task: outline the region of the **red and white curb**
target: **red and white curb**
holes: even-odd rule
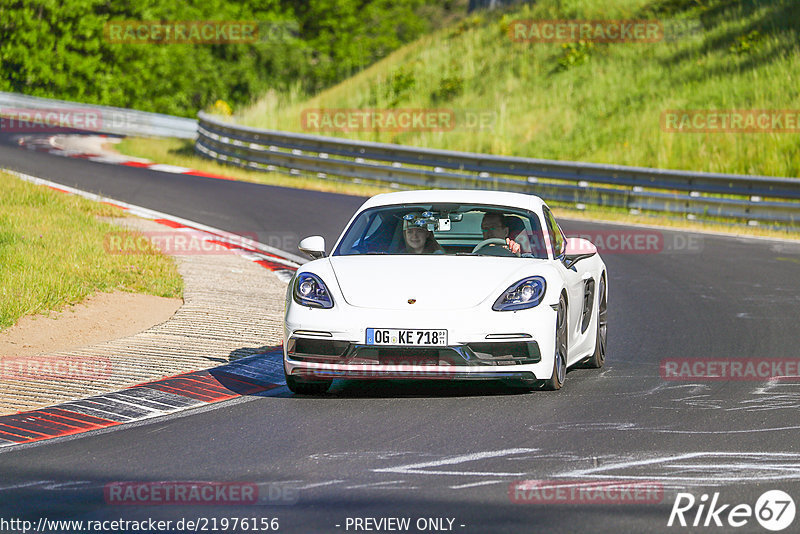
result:
[[[87,160],[95,162],[133,167],[174,174],[179,174],[218,179],[236,181],[234,178],[174,165],[155,163],[146,159],[111,153],[102,149],[100,145],[117,138],[101,135],[52,135],[50,136],[28,136],[20,137],[17,141],[19,146],[28,149],[60,156]],[[82,143],[69,143],[72,139],[80,140]]]
[[[283,373],[283,352],[280,346],[267,353],[254,355],[220,367],[190,372],[135,386],[119,391],[64,403],[54,406],[0,417],[0,449],[10,446],[25,444],[102,429],[170,414],[246,395],[261,395],[270,390],[280,394],[286,391]],[[115,206],[139,217],[149,219],[172,228],[185,229],[207,235],[209,241],[224,246],[233,252],[274,272],[279,278],[288,281],[300,265],[307,260],[256,241],[199,223],[91,193],[15,171],[3,169],[7,173],[31,183]]]
[[[0,417],[0,450],[12,446],[44,441],[55,438],[80,434],[171,414],[247,395],[265,396],[286,393],[283,371],[283,354],[281,346],[272,351],[247,357],[232,363],[212,369],[190,372],[141,384],[115,392],[63,403],[49,407]]]

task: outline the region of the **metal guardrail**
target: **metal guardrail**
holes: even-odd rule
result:
[[[548,200],[572,203],[578,206],[592,205],[678,214],[692,218],[719,218],[752,224],[767,223],[780,226],[800,224],[800,179],[707,173],[501,156],[421,148],[250,128],[224,122],[202,112],[198,116],[198,135],[195,146],[197,152],[211,159],[252,169],[272,171],[282,167],[294,174],[303,172],[346,177],[357,180],[384,183],[396,188],[409,187],[462,188],[505,190],[536,194]]]
[[[130,136],[161,137],[175,137],[189,139],[194,139],[197,134],[198,122],[193,119],[113,107],[85,104],[61,100],[49,99],[4,92],[0,92],[0,115],[18,117],[23,113],[28,113],[38,110],[56,111],[65,115],[68,122],[70,113],[91,111],[97,113],[97,119],[90,129],[105,133]]]
[[[376,182],[396,188],[413,187],[485,189],[531,193],[552,201],[571,203],[579,207],[590,205],[620,208],[632,211],[652,211],[698,218],[710,217],[752,224],[766,223],[777,226],[800,225],[800,179],[696,172],[501,156],[422,148],[251,128],[228,123],[200,111],[197,120],[113,107],[93,105],[0,92],[0,115],[27,110],[96,111],[100,118],[98,131],[120,135],[195,138],[195,150],[208,158],[257,170],[273,171],[283,167],[293,174],[314,173],[321,177],[344,177],[356,181]]]

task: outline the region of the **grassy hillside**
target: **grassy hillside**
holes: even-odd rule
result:
[[[796,133],[668,133],[660,127],[662,111],[680,109],[800,109],[800,1],[787,0],[541,0],[506,12],[481,13],[407,45],[353,78],[309,98],[300,91],[272,91],[233,118],[245,125],[303,132],[302,111],[312,108],[430,108],[455,110],[456,117],[469,111],[489,114],[493,123],[489,129],[465,128],[438,132],[390,132],[322,133],[360,139],[487,153],[707,171],[800,177],[800,136]],[[668,38],[656,43],[580,43],[572,44],[513,42],[507,29],[517,19],[659,19]]]

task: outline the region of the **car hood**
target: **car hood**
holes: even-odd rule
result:
[[[473,307],[490,298],[492,303],[511,283],[531,274],[531,262],[538,262],[542,260],[482,256],[478,257],[462,256],[418,256],[395,255],[391,256],[338,256],[329,258],[338,285],[346,302],[351,305],[363,308],[444,310]],[[416,300],[412,305],[409,299]]]

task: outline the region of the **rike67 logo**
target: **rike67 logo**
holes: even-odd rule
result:
[[[677,493],[668,521],[667,526],[694,527],[726,527],[726,530],[739,528],[749,525],[748,531],[752,531],[752,522],[753,518],[764,528],[770,531],[782,531],[793,523],[796,511],[794,499],[785,492],[780,490],[770,490],[762,494],[757,500],[754,506],[743,503],[735,505],[720,502],[720,492],[714,492],[710,499],[708,494],[702,494],[698,500],[691,493]]]

